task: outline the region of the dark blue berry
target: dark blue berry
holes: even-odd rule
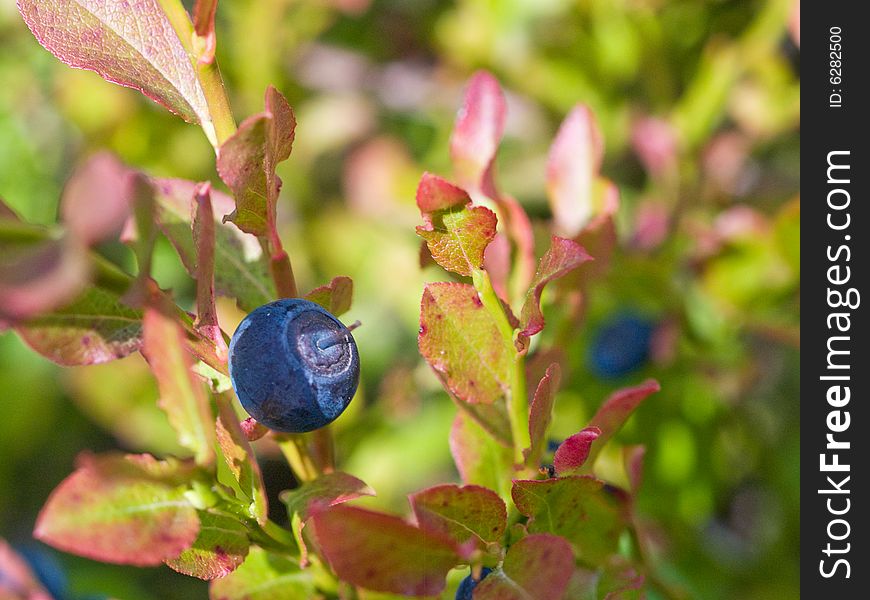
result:
[[[476,580],[470,575],[463,579],[458,588],[456,593],[455,600],[472,600],[473,591],[476,587],[487,575],[491,573],[491,568],[484,567],[481,572],[480,580]]]
[[[349,330],[337,319],[317,304],[301,299],[283,299],[257,308],[242,321],[233,336],[229,349],[229,370],[233,385],[243,407],[255,420],[272,429],[290,433],[308,432],[329,424],[344,411],[356,391],[359,379],[359,359],[357,347]]]
[[[630,373],[643,365],[648,358],[654,326],[650,320],[631,313],[622,313],[610,319],[601,326],[593,340],[590,355],[590,368],[597,375],[604,378],[617,378]]]

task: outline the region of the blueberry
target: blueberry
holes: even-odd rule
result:
[[[229,347],[229,370],[233,386],[243,407],[257,421],[274,430],[291,433],[308,432],[325,426],[338,417],[346,408],[357,389],[359,378],[359,359],[357,347],[349,330],[336,318],[317,304],[301,299],[283,299],[257,308],[242,321],[234,334]]]
[[[610,319],[601,326],[592,343],[590,355],[590,368],[595,374],[605,378],[617,378],[632,372],[644,364],[648,358],[654,325],[650,320],[631,313],[621,313]]]
[[[470,573],[465,579],[463,579],[458,588],[456,593],[455,600],[472,600],[473,591],[479,583],[481,581],[491,572],[491,568],[484,567],[481,572],[480,580],[474,580]]]

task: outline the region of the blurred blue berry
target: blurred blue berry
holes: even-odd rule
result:
[[[492,570],[490,568],[484,567],[481,572],[480,580],[474,580],[470,574],[465,578],[462,581],[456,592],[455,600],[472,600],[473,591],[476,587],[486,576],[490,574]]]
[[[654,329],[654,323],[650,320],[631,313],[621,313],[604,322],[598,330],[591,345],[589,357],[590,369],[598,376],[604,378],[616,378],[629,374],[643,365],[649,357],[651,339]]]

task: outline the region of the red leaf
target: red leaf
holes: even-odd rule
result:
[[[108,81],[136,89],[190,122],[210,123],[210,115],[205,97],[186,50],[158,0],[138,0],[134,2],[108,2],[102,0],[18,0],[18,9],[39,43],[70,67],[92,70]]]
[[[7,600],[52,600],[52,596],[44,589],[26,561],[15,552],[4,540],[0,537],[0,598]]]
[[[133,181],[131,177],[133,171],[124,165],[112,154],[105,152],[95,155],[73,173],[67,182],[61,199],[60,210],[63,220],[69,231],[83,243],[89,245],[119,235],[130,213]]]
[[[276,205],[281,183],[275,172],[277,165],[289,157],[294,139],[296,122],[292,109],[285,98],[271,85],[265,94],[265,111],[245,119],[234,134],[221,146],[217,163],[217,169],[221,179],[232,189],[237,208],[224,220],[230,220],[245,232],[260,236],[276,236]]]
[[[601,434],[601,430],[593,426],[584,429],[566,439],[558,448],[555,453],[554,460],[554,467],[556,471],[560,476],[570,474],[583,466],[587,459],[592,444]]]
[[[490,169],[503,133],[506,116],[506,102],[498,82],[490,73],[478,70],[469,81],[462,107],[458,113],[450,143],[450,152],[456,176],[462,186],[474,190],[479,190],[485,187],[484,176]]]
[[[595,212],[594,201],[594,186],[600,169],[603,156],[603,140],[591,110],[583,105],[577,105],[563,122],[551,146],[547,168],[547,187],[556,230],[561,235],[572,238],[579,234]]]
[[[446,585],[445,578],[448,571],[464,560],[455,544],[440,534],[417,528],[396,517],[349,506],[337,506],[315,513],[312,519],[321,551],[341,580],[372,590],[412,596],[426,596],[439,594]]]
[[[421,322],[418,343],[421,353],[452,394],[462,402],[490,404],[503,397],[508,386],[511,357],[492,317],[483,306],[474,287],[470,285],[457,283],[431,283],[424,290],[421,307]]]
[[[541,259],[521,311],[520,318],[520,325],[522,329],[517,336],[517,347],[522,348],[527,347],[529,338],[542,330],[544,326],[544,319],[540,305],[541,297],[544,287],[550,282],[565,275],[578,267],[585,262],[592,259],[580,245],[573,241],[552,235],[551,246]]]
[[[299,514],[302,519],[307,520],[318,509],[322,510],[325,506],[335,506],[363,496],[375,496],[375,491],[363,481],[347,473],[339,472],[326,473],[315,479],[306,483],[295,489],[282,492],[280,496],[281,501],[286,505],[290,514]]]
[[[504,501],[494,492],[484,487],[470,485],[462,487],[451,484],[445,484],[426,489],[410,495],[409,500],[420,527],[442,533],[461,545],[475,538],[482,549],[486,543],[500,543],[506,527],[507,515]]]
[[[432,258],[445,269],[466,276],[483,266],[485,249],[495,236],[497,221],[495,214],[487,208],[471,206],[470,198],[464,191],[441,178],[425,172],[420,182],[417,193],[417,200],[425,225],[416,227],[417,233],[426,240]]]
[[[501,568],[492,572],[478,585],[473,594],[474,600],[527,600],[531,598],[538,600],[561,600],[568,586],[574,567],[574,557],[570,546],[562,537],[546,534],[537,534],[528,536],[510,546]]]
[[[215,223],[210,193],[212,188],[209,183],[198,184],[195,190],[195,214],[192,225],[193,238],[196,249],[197,264],[196,268],[197,290],[196,300],[197,308],[197,316],[194,326],[198,333],[214,344],[216,357],[222,362],[226,362],[228,355],[228,348],[218,322],[215,304],[215,285],[214,281],[215,261]]]
[[[527,458],[527,464],[534,465],[539,462],[546,444],[546,434],[552,419],[552,411],[556,392],[559,386],[561,378],[561,369],[557,363],[552,363],[547,369],[537,387],[530,407],[529,428],[531,443]]]
[[[588,467],[592,468],[600,450],[606,443],[624,424],[641,402],[651,394],[660,391],[660,385],[656,380],[650,379],[635,387],[621,389],[610,396],[602,405],[590,421],[588,425],[597,427],[601,432],[597,442],[591,450],[588,459]]]
[[[63,550],[105,562],[143,566],[158,565],[164,560],[176,557],[196,539],[200,527],[196,511],[184,496],[186,486],[181,482],[191,476],[179,463],[157,461],[148,455],[94,457],[86,455],[79,458],[79,467],[53,491],[37,520],[34,536],[44,542]]]
[[[623,447],[623,461],[629,482],[629,488],[633,496],[636,496],[642,483],[644,461],[646,449],[642,444]]]

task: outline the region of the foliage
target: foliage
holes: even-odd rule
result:
[[[628,73],[647,62],[647,107],[666,107],[682,83],[654,78],[668,73],[665,51],[647,56],[637,46],[649,30],[679,19],[710,27],[719,22],[699,11],[668,9],[657,26],[648,7],[631,16],[594,1],[592,37],[539,41],[506,63],[494,41],[461,34],[461,22],[484,8],[470,0],[440,14],[443,50],[458,73],[485,63],[509,83],[507,94],[493,73],[478,71],[468,79],[461,103],[455,86],[442,103],[460,108],[451,133],[393,105],[392,136],[361,140],[370,133],[346,134],[369,118],[360,97],[334,107],[307,101],[279,72],[276,47],[252,61],[257,42],[280,40],[275,23],[256,22],[248,40],[230,23],[244,8],[197,0],[190,19],[178,0],[154,0],[108,10],[106,3],[19,0],[19,11],[38,41],[64,62],[139,91],[202,130],[207,144],[182,141],[184,160],[149,158],[111,142],[135,169],[109,153],[96,153],[75,169],[60,195],[60,224],[47,224],[17,202],[0,205],[0,321],[43,357],[74,369],[65,381],[85,412],[110,414],[104,421],[129,453],[84,454],[43,505],[34,536],[60,550],[110,563],[169,568],[210,582],[210,598],[328,598],[451,597],[462,577],[488,569],[473,598],[679,598],[696,594],[717,569],[693,556],[684,523],[717,540],[711,495],[727,484],[765,507],[734,463],[763,460],[743,418],[727,409],[760,378],[744,339],[781,362],[790,360],[799,270],[799,202],[718,210],[740,183],[721,165],[745,159],[745,146],[785,137],[794,125],[789,82],[768,119],[753,119],[738,105],[727,109],[739,126],[738,141],[721,132],[704,147],[727,108],[727,89],[739,83],[742,97],[769,98],[772,80],[788,80],[778,59],[750,68],[782,28],[783,3],[769,2],[731,46],[715,47],[699,61],[667,120],[629,115],[621,89],[573,77],[559,56],[588,55],[600,72]],[[247,311],[282,297],[306,297],[337,315],[361,316],[362,391],[337,423],[308,434],[278,434],[245,419],[228,382],[227,334]],[[635,305],[655,326],[639,361],[609,381],[593,379],[588,338],[620,305]],[[558,19],[557,9],[505,3],[490,15],[493,26],[525,38]],[[278,4],[315,29],[352,22],[327,3]],[[0,548],[0,593],[8,581],[38,597],[40,586],[5,543]],[[335,173],[319,173],[326,157],[343,163],[349,212],[311,191]],[[136,403],[136,386],[147,386],[141,408],[164,443],[132,437],[118,424]],[[97,407],[85,380],[128,367],[137,373]],[[516,142],[551,114],[566,115],[556,133],[534,134],[536,159]],[[605,146],[621,149],[633,129],[634,167],[609,169]],[[430,374],[414,367],[406,333],[413,330]],[[236,127],[226,90],[238,86],[236,105],[253,114]],[[280,455],[293,471],[281,484],[268,474]],[[653,474],[641,488],[645,448],[625,440],[648,444]],[[620,64],[608,64],[606,48],[621,38]],[[714,447],[698,468],[698,438]],[[401,139],[433,138],[412,153]],[[121,139],[151,126],[134,120]],[[415,224],[423,277],[416,273]],[[749,18],[734,8],[725,24]],[[246,18],[268,11],[250,6]],[[349,147],[350,157],[329,156]]]

